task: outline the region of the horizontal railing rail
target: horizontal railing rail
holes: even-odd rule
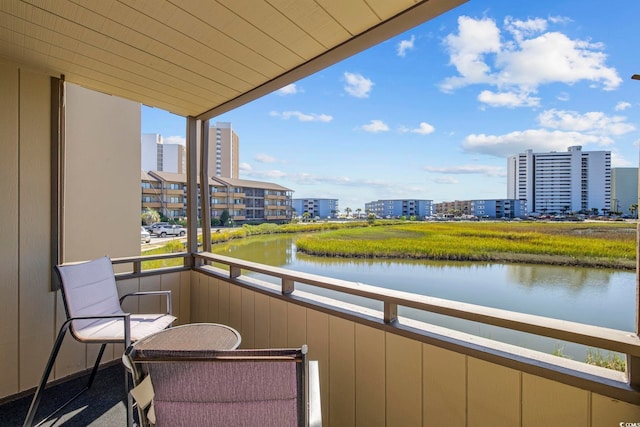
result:
[[[113,258],[111,260],[112,264],[116,265],[131,264],[132,268],[130,271],[116,273],[116,280],[122,280],[140,277],[152,276],[168,272],[190,270],[192,266],[193,259],[188,252],[180,252],[178,253],[173,253],[150,255]],[[166,267],[146,270],[142,269],[142,262],[161,260],[175,259],[180,257],[183,261],[181,266]]]
[[[269,276],[280,282],[279,286],[282,297],[293,296],[295,289],[295,283],[299,283],[377,301],[383,304],[383,320],[386,325],[393,326],[398,322],[398,307],[406,307],[508,329],[571,342],[625,354],[627,355],[627,391],[636,394],[631,379],[630,362],[640,356],[640,339],[636,333],[591,325],[454,301],[381,288],[365,284],[280,268],[207,252],[193,254],[196,268],[208,274],[220,277],[232,283],[242,284],[241,276],[243,270],[259,273]],[[229,267],[228,271],[220,268],[210,268],[214,263]],[[638,401],[640,397],[636,396],[631,400]],[[558,363],[561,364],[563,358],[558,357]]]

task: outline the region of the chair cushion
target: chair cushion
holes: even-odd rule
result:
[[[79,321],[73,321],[72,330],[75,336],[79,341],[86,342],[124,342],[124,319],[108,319],[95,321],[91,323],[84,322],[79,329],[75,324]],[[176,317],[168,314],[130,314],[130,340],[134,342],[147,336],[153,333],[158,332],[168,327],[172,322],[176,320]]]

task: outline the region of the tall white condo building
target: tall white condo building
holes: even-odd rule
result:
[[[581,146],[572,146],[565,152],[535,153],[531,150],[508,157],[507,198],[526,200],[529,213],[557,213],[576,212],[590,213],[597,209],[599,214],[610,210],[611,192],[611,151],[582,151]]]

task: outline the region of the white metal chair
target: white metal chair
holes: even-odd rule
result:
[[[60,279],[62,296],[67,318],[60,329],[41,379],[35,393],[24,423],[24,427],[32,425],[44,390],[64,338],[68,330],[78,342],[102,344],[89,377],[87,385],[62,406],[39,422],[39,425],[52,417],[91,387],[107,343],[122,343],[126,349],[134,342],[146,336],[169,327],[176,318],[171,313],[171,291],[134,292],[119,298],[112,263],[107,256],[87,262],[56,266],[56,271]],[[166,312],[159,314],[135,314],[125,313],[120,305],[127,296],[159,295],[166,297]],[[127,426],[132,424],[132,403],[129,393],[129,378],[125,371],[125,385],[128,402],[127,409]]]

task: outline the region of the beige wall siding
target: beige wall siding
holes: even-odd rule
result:
[[[35,386],[39,380],[56,335],[65,315],[59,294],[50,291],[52,268],[50,264],[51,161],[50,110],[50,76],[24,69],[15,64],[0,61],[0,171],[0,192],[2,199],[0,206],[2,244],[0,248],[0,287],[3,296],[0,302],[0,357],[3,367],[0,371],[0,398],[23,392]],[[67,163],[68,169],[65,208],[65,260],[84,260],[107,254],[113,257],[140,255],[139,216],[140,121],[139,104],[67,85]],[[91,365],[91,359],[97,354],[97,346],[86,346],[67,338],[64,342],[51,379],[60,378]],[[166,287],[179,289],[178,304],[190,303],[189,278],[178,279],[180,275],[167,279]],[[154,288],[152,282],[122,284],[124,288]],[[104,359],[118,358],[120,349],[111,346]]]
[[[140,169],[141,165],[140,130],[140,104],[91,91],[75,85],[66,84],[66,156],[64,238],[65,262],[84,260],[102,256],[119,257],[140,255]]]
[[[238,293],[233,291],[235,285],[193,272],[192,302],[208,298],[211,310],[200,317],[202,321],[222,322],[216,307],[235,305],[243,312],[231,316],[241,320],[234,324],[243,337],[243,348],[309,345],[309,358],[319,361],[323,422],[327,426],[535,426],[555,427],[576,426],[602,427],[640,421],[640,407],[601,396],[556,382],[414,340],[402,336],[246,289]],[[221,293],[215,290],[222,286],[228,289]],[[219,300],[214,302],[210,295],[215,295]]]
[[[19,241],[19,166],[18,162],[19,144],[19,70],[17,66],[0,61],[0,131],[0,180],[0,193],[2,200],[0,207],[2,244],[0,244],[0,290],[3,296],[0,300],[0,346],[0,359],[12,369],[0,369],[0,396],[8,395],[19,389],[19,329],[18,325],[19,315],[19,265],[18,261]]]

